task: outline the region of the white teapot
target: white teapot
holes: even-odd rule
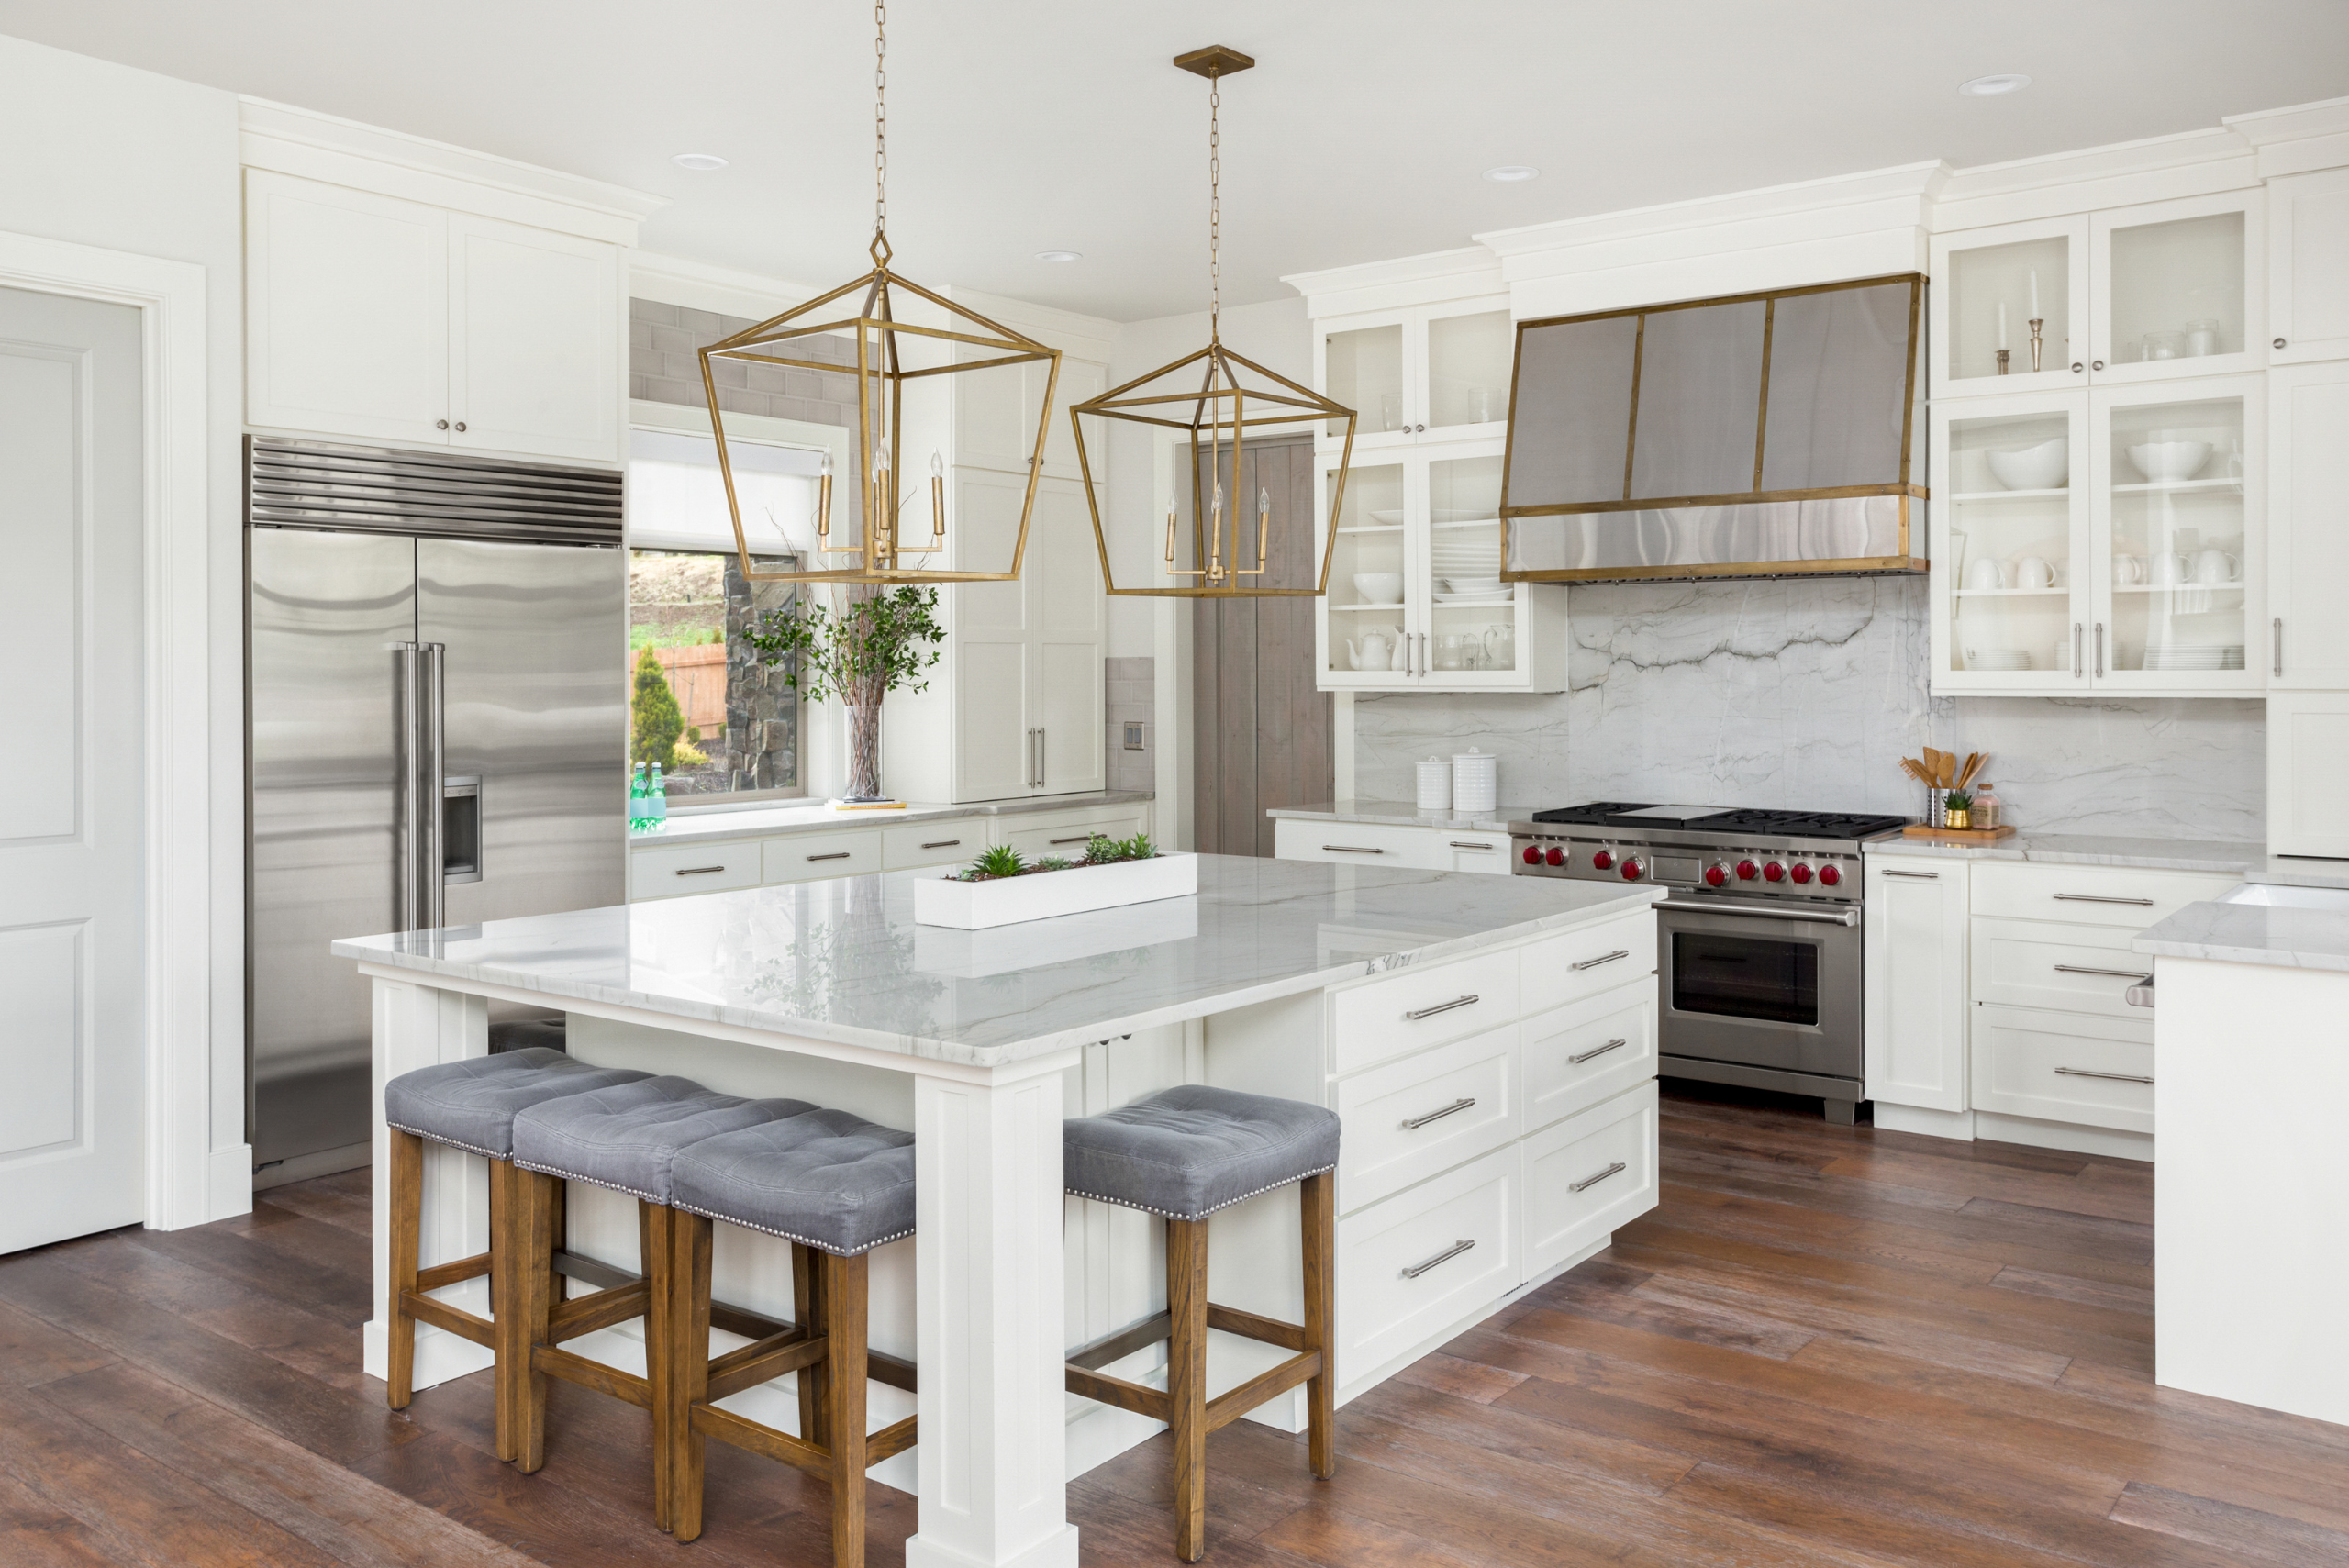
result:
[[[1366,630],[1361,637],[1359,644],[1353,639],[1346,639],[1351,667],[1357,671],[1386,671],[1391,669],[1394,643],[1389,634],[1381,630]]]

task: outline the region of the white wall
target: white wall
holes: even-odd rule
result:
[[[43,238],[202,264],[206,270],[210,472],[209,684],[211,754],[205,767],[188,772],[182,787],[208,791],[212,875],[210,1039],[174,1042],[177,1049],[208,1053],[214,1087],[210,1144],[218,1151],[244,1142],[242,672],[240,196],[237,99],[230,94],[0,36],[0,228]]]

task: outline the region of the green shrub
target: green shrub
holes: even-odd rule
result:
[[[674,771],[678,763],[676,743],[685,729],[684,717],[661,665],[650,646],[640,651],[633,672],[631,761],[640,763],[658,763],[665,773]]]
[[[1018,851],[1009,845],[996,845],[989,848],[974,860],[963,879],[972,881],[1019,876],[1028,869]]]

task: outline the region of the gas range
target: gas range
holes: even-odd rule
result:
[[[1897,816],[1601,802],[1537,812],[1527,821],[1511,821],[1512,871],[1518,874],[1655,884],[1698,893],[1768,899],[1857,903],[1861,895],[1861,843],[1899,830],[1907,819]]]

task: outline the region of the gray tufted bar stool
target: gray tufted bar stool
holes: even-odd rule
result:
[[[886,1370],[872,1365],[867,1340],[869,1254],[874,1248],[913,1234],[916,1195],[914,1135],[877,1126],[843,1110],[814,1109],[705,1140],[680,1152],[673,1172],[676,1256],[671,1342],[677,1359],[667,1387],[674,1405],[673,1534],[686,1542],[700,1533],[706,1439],[715,1438],[827,1479],[832,1493],[831,1537],[836,1568],[861,1568],[864,1562],[864,1473],[868,1467],[913,1445],[917,1420],[911,1416],[868,1434],[868,1377],[911,1387],[900,1363]],[[738,1225],[791,1241],[797,1325],[714,1359],[710,1357],[712,1220]],[[796,1371],[801,1433],[796,1437],[722,1408],[715,1401]]]
[[[592,1068],[551,1049],[534,1048],[423,1067],[387,1081],[384,1092],[388,1137],[389,1351],[386,1396],[391,1408],[405,1409],[412,1401],[416,1322],[422,1320],[489,1349],[496,1355],[496,1446],[502,1460],[516,1457],[507,1398],[521,1362],[507,1352],[502,1338],[515,1324],[511,1307],[521,1292],[513,1272],[518,1255],[501,1243],[512,1207],[514,1122],[519,1113],[549,1100],[645,1079],[641,1071]],[[427,1140],[484,1157],[488,1161],[491,1244],[487,1253],[419,1268],[423,1149]],[[431,1292],[485,1274],[490,1275],[493,1316],[487,1318],[432,1297]]]
[[[666,1396],[673,1292],[668,1274],[674,1251],[673,1168],[680,1152],[712,1138],[815,1109],[805,1102],[786,1099],[751,1100],[717,1093],[684,1076],[660,1076],[542,1103],[516,1117],[513,1134],[514,1182],[507,1241],[522,1266],[522,1291],[511,1318],[509,1342],[521,1374],[510,1381],[516,1463],[527,1473],[543,1466],[547,1380],[550,1375],[645,1408],[651,1414],[656,1524],[671,1529],[674,1498],[669,1464],[675,1446],[666,1425],[672,1407]],[[642,1277],[558,1306],[551,1298],[554,1240],[551,1222],[564,1181],[580,1181],[636,1197]],[[644,1318],[647,1373],[640,1376],[561,1348],[563,1341],[640,1317]]]
[[[1181,1085],[1098,1116],[1064,1121],[1063,1184],[1070,1194],[1149,1212],[1166,1219],[1168,1312],[1075,1352],[1065,1369],[1068,1392],[1169,1422],[1174,1440],[1176,1555],[1196,1562],[1205,1552],[1205,1445],[1208,1434],[1302,1382],[1308,1389],[1309,1468],[1319,1480],[1335,1474],[1333,1392],[1329,1362],[1334,1262],[1334,1173],[1340,1144],[1340,1118],[1319,1106],[1200,1085]],[[1293,1183],[1300,1184],[1305,1323],[1297,1326],[1212,1304],[1208,1299],[1208,1219],[1214,1212]],[[1270,1343],[1296,1353],[1212,1401],[1207,1398],[1206,1338],[1209,1328]],[[1097,1371],[1162,1338],[1169,1341],[1167,1387],[1163,1392]]]

